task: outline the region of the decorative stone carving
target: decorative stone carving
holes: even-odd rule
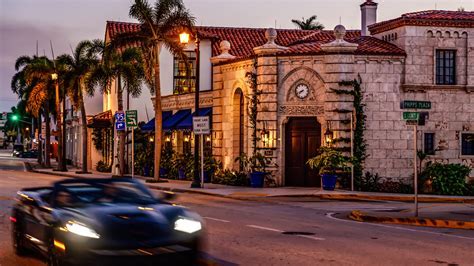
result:
[[[229,53],[231,46],[230,41],[224,40],[220,42],[220,48],[221,54],[210,59],[212,63],[217,63],[233,59],[237,58]]]
[[[320,105],[280,105],[278,109],[279,113],[284,115],[307,116],[323,115],[324,113],[324,106]]]
[[[276,44],[275,41],[277,37],[277,32],[274,28],[270,28],[265,32],[265,36],[267,39],[267,43],[261,46],[253,48],[254,52],[258,55],[263,54],[271,54],[283,51],[289,49],[288,47],[281,46]]]
[[[344,40],[344,38],[346,34],[346,30],[344,26],[342,25],[337,25],[334,29],[334,34],[336,38],[334,41],[326,44],[321,44],[321,49],[326,52],[338,53],[341,52],[353,52],[357,49],[358,45],[354,43],[350,43]]]

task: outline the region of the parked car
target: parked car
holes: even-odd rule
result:
[[[19,156],[19,157],[24,158],[38,158],[38,151],[36,150],[28,150],[30,151],[25,151],[20,153]]]
[[[15,157],[19,157],[19,156],[24,150],[24,146],[21,144],[15,144],[13,147],[12,156]]]
[[[128,263],[128,265],[141,265],[139,261],[157,260],[170,265],[193,265],[198,256],[203,235],[203,221],[199,215],[185,208],[173,205],[167,202],[173,198],[173,194],[165,193],[163,197],[157,198],[140,182],[127,178],[109,178],[107,179],[70,179],[57,182],[51,187],[26,188],[18,192],[18,199],[11,214],[13,245],[15,252],[20,255],[29,250],[35,250],[46,256],[50,265],[61,265],[77,263],[79,265],[102,265],[109,262]]]

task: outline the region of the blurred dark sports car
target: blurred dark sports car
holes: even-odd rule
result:
[[[37,250],[47,256],[49,265],[67,265],[71,264],[88,265],[102,265],[106,263],[136,265],[138,261],[163,260],[173,265],[193,265],[197,259],[203,234],[202,219],[199,215],[186,209],[166,202],[172,198],[172,194],[164,194],[163,199],[158,199],[140,182],[126,178],[109,179],[70,179],[57,182],[51,187],[26,188],[18,192],[17,202],[13,208],[11,215],[13,243],[16,252],[19,256],[32,249]]]

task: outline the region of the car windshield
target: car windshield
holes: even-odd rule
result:
[[[145,189],[133,182],[122,181],[99,182],[88,182],[66,183],[59,185],[56,197],[56,202],[59,207],[79,207],[84,205],[97,204],[111,204],[120,203],[143,204],[153,204],[158,201]]]

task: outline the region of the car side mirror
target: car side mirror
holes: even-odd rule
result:
[[[176,199],[176,194],[172,192],[168,191],[163,191],[162,194],[162,200],[168,201],[172,201],[172,200]]]

